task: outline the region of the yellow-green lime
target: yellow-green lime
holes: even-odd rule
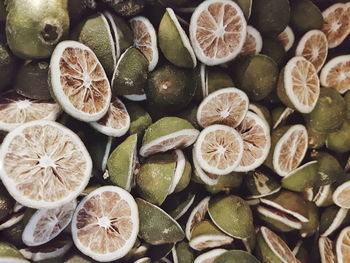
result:
[[[329,134],[328,135],[325,142],[326,147],[331,150],[336,152],[343,153],[350,151],[350,120],[345,120],[344,122],[338,131],[333,132]]]
[[[176,243],[172,250],[172,254],[174,262],[175,263],[190,262],[194,262],[194,258],[195,256],[194,252],[190,247],[188,243],[189,242],[183,241]]]
[[[136,134],[140,137],[142,136],[144,132],[152,123],[152,119],[148,112],[146,110],[136,103],[126,103],[126,105],[125,105],[130,116],[130,127],[128,131],[128,135]]]
[[[230,75],[220,67],[208,67],[207,70],[206,82],[207,82],[206,92],[206,96],[215,91],[223,88],[234,87],[234,84],[232,79]]]
[[[241,186],[243,179],[244,175],[241,173],[233,172],[228,174],[219,176],[216,183],[212,185],[206,184],[205,185],[205,189],[212,194],[216,194],[220,192],[228,192],[232,190],[237,189]]]
[[[11,214],[13,210],[15,205],[15,201],[10,195],[5,188],[1,182],[0,187],[0,222],[1,222],[5,219]]]
[[[315,234],[319,229],[319,225],[321,221],[320,222],[319,215],[319,210],[317,206],[313,202],[307,201],[308,219],[310,220],[307,222],[303,222],[302,225],[300,232],[301,237],[304,238],[309,237]]]
[[[344,99],[346,103],[346,119],[349,120],[350,120],[350,92],[347,92],[344,97]]]
[[[280,67],[284,61],[284,60],[286,53],[285,49],[283,45],[278,39],[268,37],[264,37],[262,41],[263,41],[263,45],[261,50],[261,54],[264,54],[268,56],[274,60]]]
[[[169,196],[162,205],[162,208],[172,217],[176,220],[177,220],[183,216],[189,209],[192,205],[195,199],[196,195],[193,193],[189,191],[185,191],[180,193],[172,195]]]
[[[192,231],[195,226],[205,219],[206,215],[207,215],[210,196],[203,198],[192,210],[190,214],[186,223],[185,230],[185,232],[187,240],[191,240]]]
[[[28,263],[30,262],[26,260],[16,247],[11,244],[4,242],[0,242],[0,262],[3,263]]]
[[[219,256],[227,251],[226,249],[221,248],[218,248],[210,250],[207,252],[205,252],[199,255],[194,261],[194,263],[204,263],[211,262],[211,263]]]
[[[182,152],[182,151],[178,149],[179,150],[175,150],[175,154],[176,154],[178,158],[177,160],[177,164],[174,177],[172,183],[171,192],[178,193],[176,192],[180,192],[185,189],[186,189],[190,182],[192,174],[192,167],[190,163],[186,157]],[[184,165],[182,164],[184,161]]]
[[[248,190],[250,199],[251,198],[259,198],[273,194],[277,192],[281,189],[281,185],[271,176],[267,173],[256,170],[257,171],[252,171],[245,174],[243,178],[244,178],[244,182],[245,186]]]
[[[216,257],[213,263],[260,263],[260,261],[250,253],[247,252],[242,250],[229,250],[220,255],[221,256]]]
[[[323,17],[321,12],[319,8],[310,0],[297,0],[291,2],[290,24],[293,29],[299,33],[303,34],[310,30],[317,29],[322,29],[323,23]]]
[[[10,84],[13,76],[15,72],[15,58],[11,52],[6,44],[6,42],[0,39],[0,91],[2,90]]]
[[[153,245],[157,245],[177,242],[182,240],[185,236],[185,235],[180,225],[169,215],[160,208],[140,198],[136,198],[136,202],[138,206],[139,211],[140,223],[140,229],[139,236],[143,239],[148,243]]]
[[[325,237],[333,234],[339,227],[345,223],[346,224],[349,219],[349,210],[345,208],[341,208],[334,205],[326,208],[323,212],[320,219],[320,232],[321,236],[325,236]]]
[[[322,133],[318,132],[311,128],[312,127],[307,126],[308,140],[309,149],[319,149],[324,146],[325,142],[327,138],[327,133]]]

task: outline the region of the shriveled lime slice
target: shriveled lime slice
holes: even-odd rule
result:
[[[195,10],[192,15],[189,29],[191,42],[197,57],[201,62],[207,65],[218,65],[229,61],[235,58],[240,52],[244,44],[246,37],[247,29],[246,21],[243,13],[241,9],[235,2],[227,0],[207,0],[200,3]]]
[[[318,241],[318,243],[321,259],[321,263],[337,263],[337,259],[335,254],[334,252],[334,248],[335,246],[332,240],[326,237],[320,237]]]
[[[199,131],[194,128],[191,123],[183,119],[175,117],[165,117],[150,125],[147,129],[143,138],[142,146],[140,150],[140,155],[144,157],[160,152],[164,152],[172,149],[183,148],[187,147],[194,143],[197,138]]]
[[[105,115],[109,106],[111,98],[111,91],[109,82],[102,66],[91,49],[81,43],[74,41],[61,41],[56,47],[51,57],[49,78],[51,82],[51,87],[55,98],[62,107],[64,111],[73,117],[86,122],[96,121]]]
[[[1,178],[5,186],[11,195],[20,203],[26,206],[36,208],[53,208],[64,204],[76,198],[86,186],[90,178],[92,167],[92,163],[91,158],[83,143],[77,135],[65,127],[57,123],[50,121],[40,120],[24,124],[9,133],[5,138],[2,145],[0,155],[2,166]]]
[[[206,185],[214,185],[218,183],[219,179],[220,176],[218,175],[207,172],[202,169],[197,159],[195,148],[193,148],[192,152],[192,156],[194,168],[194,176],[193,180],[196,182],[205,184]]]
[[[201,132],[194,147],[196,158],[201,168],[207,172],[219,175],[227,174],[233,171],[240,163],[242,159],[244,149],[243,140],[238,132],[234,128],[223,125],[215,124],[208,127],[201,131]]]
[[[336,244],[336,252],[337,262],[340,263],[349,263],[350,261],[350,225],[349,227],[345,227],[340,233],[337,239]]]
[[[311,30],[302,36],[302,37],[299,41],[298,45],[297,45],[295,54],[298,56],[302,56],[313,64],[317,72],[320,71],[326,60],[328,53],[328,43],[326,35],[320,30]]]
[[[209,196],[200,201],[193,209],[187,221],[185,229],[186,238],[189,240],[191,239],[191,234],[194,227],[195,226],[199,223],[204,220],[206,215],[208,211],[208,207],[210,198]]]
[[[290,59],[281,73],[279,78],[277,92],[278,96],[285,105],[289,107],[297,110],[302,113],[309,113],[313,110],[316,105],[320,92],[320,85],[318,76],[314,65],[303,57],[295,57]]]
[[[239,263],[243,262],[248,263],[259,263],[260,261],[255,258],[252,254],[242,250],[230,250],[226,252],[225,252],[216,258],[215,259],[213,263]]]
[[[330,184],[328,185],[322,186],[318,188],[314,197],[313,200],[318,207],[323,207],[328,206],[334,203],[333,199],[332,198],[334,190],[333,186]]]
[[[132,196],[128,192],[121,188],[114,186],[105,186],[97,189],[84,198],[79,204],[74,214],[72,222],[72,234],[73,240],[76,246],[81,252],[98,261],[105,262],[118,259],[126,255],[132,248],[136,240],[139,229],[139,221],[137,204]]]
[[[344,222],[344,221],[348,214],[349,210],[345,208],[340,208],[336,206],[329,206],[331,207],[327,207],[324,211],[321,216],[320,232],[321,236],[325,236],[325,237],[329,236],[337,230]]]
[[[51,100],[42,100],[30,99],[22,96],[11,90],[5,92],[0,95],[0,130],[8,132],[25,123],[31,121],[43,119],[44,120],[50,120],[55,121],[58,117],[61,112],[61,108],[58,104]]]
[[[338,91],[342,94],[349,90],[350,90],[350,85],[349,87],[350,79],[350,55],[342,55],[344,56],[339,56],[332,59],[326,63],[322,70],[320,75],[320,79],[322,86],[336,89]]]
[[[203,253],[197,257],[194,261],[194,263],[213,263],[216,258],[221,255],[227,251],[226,249],[218,248],[217,249],[213,249],[207,252]]]
[[[247,36],[244,44],[240,53],[240,55],[252,55],[259,54],[262,49],[263,43],[261,35],[258,30],[257,30],[253,27],[249,25],[247,27]]]
[[[199,107],[197,111],[197,120],[198,124],[205,128],[211,125],[216,124],[222,124],[227,125],[233,127],[237,127],[241,123],[245,116],[248,110],[249,101],[248,97],[246,93],[236,88],[225,88],[216,91],[208,95],[202,102]]]
[[[30,219],[25,228],[22,235],[22,239],[24,243],[28,246],[38,246],[46,243],[53,239],[61,233],[67,226],[70,222],[73,216],[74,211],[77,205],[76,199],[66,204],[52,209],[41,209],[36,212]]]
[[[322,30],[326,35],[329,43],[329,48],[334,48],[341,44],[348,35],[350,31],[349,26],[349,10],[348,3],[337,3],[330,6],[322,12],[324,22]]]
[[[292,30],[288,25],[277,37],[277,39],[281,41],[284,47],[286,52],[290,50],[290,49],[293,45],[295,40],[295,36]]]
[[[270,129],[267,123],[256,114],[248,111],[245,117],[241,123],[237,128],[237,130],[241,135],[243,139],[244,149],[243,156],[239,165],[234,170],[240,172],[245,172],[256,169],[258,167],[264,162],[268,155],[271,146]]]
[[[349,209],[350,207],[350,181],[348,181],[344,183],[337,187],[333,194],[333,199],[334,203],[340,207]]]
[[[274,129],[278,128],[278,127],[283,125],[287,120],[290,115],[296,111],[288,107],[279,107],[272,110],[273,128]]]
[[[137,48],[141,50],[141,51],[148,60],[149,64],[148,68],[150,72],[157,66],[159,56],[157,44],[157,36],[154,28],[150,21],[146,17],[140,16],[132,18],[129,22],[134,34],[134,44]]]
[[[28,263],[30,262],[26,260],[16,247],[11,244],[3,242],[0,242],[0,263]]]

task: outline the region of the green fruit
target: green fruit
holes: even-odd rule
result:
[[[128,112],[130,116],[130,127],[128,133],[128,134],[132,135],[133,134],[137,134],[138,136],[142,136],[145,130],[152,124],[152,120],[151,117],[142,107],[135,103],[127,103],[126,106]]]
[[[263,38],[263,46],[261,52],[261,54],[264,54],[268,56],[274,60],[278,65],[281,65],[283,63],[286,53],[283,45],[278,39],[270,38]]]
[[[260,263],[260,261],[256,259],[253,255],[245,251],[239,250],[230,250],[226,252],[225,252],[219,256],[214,259],[213,263]]]
[[[344,97],[344,98],[346,105],[346,119],[349,120],[350,120],[350,92],[347,92]]]
[[[253,198],[257,198],[262,197],[269,195],[270,195],[281,189],[281,187],[279,183],[271,176],[269,174],[258,171],[251,171],[244,175],[244,181],[245,185],[249,192],[249,196]]]
[[[177,261],[179,263],[194,262],[194,252],[190,247],[187,241],[182,241],[175,244],[175,250]],[[173,254],[174,256],[174,251]]]
[[[209,203],[209,213],[210,217],[217,226],[223,231],[229,235],[235,237],[239,239],[247,238],[252,235],[254,226],[252,212],[248,204],[241,198],[233,195],[224,196],[212,198]]]
[[[26,97],[33,99],[51,99],[50,90],[48,84],[48,74],[49,64],[45,61],[30,61],[32,62],[25,63],[20,67],[16,77],[14,87],[16,90],[16,92]]]
[[[144,94],[143,88],[146,86],[147,82],[148,65],[149,63],[145,56],[136,48],[130,47],[120,57],[114,72],[112,80],[112,91],[115,96],[126,95],[140,94]]]
[[[249,18],[251,14],[252,8],[252,4],[253,0],[234,0],[234,2],[236,2],[242,10],[244,14],[246,20],[248,21]]]
[[[246,92],[249,97],[251,101],[258,101],[263,99],[269,95],[276,87],[278,75],[278,67],[276,63],[269,57],[265,55],[253,55],[249,56],[243,56],[237,59],[234,63],[231,70],[234,81],[237,87],[241,89]]]
[[[310,0],[295,0],[291,2],[290,25],[296,31],[303,34],[310,30],[317,29],[322,29],[323,23],[323,17],[321,12],[319,8]]]
[[[328,134],[327,138],[325,142],[327,148],[336,152],[338,152],[342,153],[350,151],[350,120],[345,120],[343,124],[339,130],[335,132]]]
[[[205,184],[205,187],[207,191],[213,194],[215,194],[221,192],[228,192],[232,190],[233,189],[238,189],[241,185],[243,180],[243,176],[241,173],[233,172],[232,173],[225,175],[223,175],[219,176],[218,181],[215,185],[211,185]]]
[[[323,212],[320,219],[320,234],[326,236],[330,235],[336,231],[339,227],[345,223],[346,224],[348,223],[349,219],[349,214],[347,209],[340,208],[334,205],[326,208]]]
[[[302,227],[300,231],[300,233],[303,238],[312,236],[313,235],[316,233],[319,227],[320,219],[319,221],[319,216],[318,207],[312,202],[307,202],[308,212],[308,217],[309,221],[304,223],[302,223]]]
[[[25,260],[23,256],[16,247],[11,244],[3,242],[0,242],[0,257],[2,260],[6,260],[7,259],[9,261],[16,259],[21,259]],[[29,261],[22,261],[24,263]],[[20,261],[18,261],[16,262],[22,262]],[[7,261],[2,261],[5,262]]]
[[[197,121],[197,113],[198,107],[196,104],[192,103],[190,103],[185,109],[177,113],[176,116],[184,119],[190,122],[196,129],[200,129],[201,128]]]
[[[16,62],[15,64],[15,58],[10,51],[7,46],[5,42],[0,39],[0,91],[4,89],[6,87],[11,84],[11,81],[15,71]]]
[[[208,67],[208,72],[207,76],[208,88],[207,87],[208,94],[205,95],[208,95],[217,90],[224,88],[233,87],[234,85],[232,78],[221,68],[217,67]]]
[[[254,0],[252,6],[253,7],[252,12],[252,22],[254,27],[262,34],[268,36],[276,36],[284,30],[287,26],[289,22],[290,12],[290,6],[288,0],[263,0],[265,1],[258,0]]]
[[[16,246],[22,247],[24,244],[22,240],[22,234],[24,230],[25,226],[25,224],[23,218],[20,222],[12,226],[1,231],[1,234],[6,241]]]
[[[69,19],[67,7],[67,0],[51,0],[53,1],[39,0],[35,0],[35,9],[33,6],[33,2],[25,0],[13,0],[7,4],[7,8],[8,14],[6,22],[6,32],[8,45],[14,54],[24,59],[36,59],[49,57],[53,51],[57,43],[64,39],[68,36],[69,24]]]
[[[127,17],[136,15],[142,11],[145,5],[146,0],[124,0],[118,1],[106,0],[102,0],[105,2],[111,7],[112,7],[115,12],[122,16],[127,16]]]
[[[177,193],[182,191],[187,188],[191,180],[192,171],[192,167],[190,163],[186,157],[185,163],[185,167],[182,175],[174,190],[174,193]]]
[[[185,214],[193,203],[196,195],[189,191],[185,191],[185,193],[181,193],[173,195],[170,195],[163,204],[162,207],[168,214],[176,220],[177,220]]]
[[[249,106],[249,110],[256,114],[260,117],[267,122],[270,127],[272,126],[272,117],[270,112],[268,108],[261,104],[255,103],[250,103]]]
[[[4,3],[4,0],[0,0],[0,23],[3,22],[7,21],[6,20],[6,17],[7,15]]]
[[[345,119],[346,109],[345,101],[344,100],[337,90],[330,88],[320,88],[320,95],[315,107],[311,113],[304,116],[309,127],[317,132],[322,133],[327,133],[334,132],[340,129]]]
[[[318,173],[317,178],[319,179],[315,182],[315,186],[323,186],[331,184],[337,181],[339,177],[343,174],[343,170],[339,162],[335,157],[328,153],[324,152],[315,152],[312,154],[312,158],[318,161]]]
[[[262,214],[258,212],[258,216],[263,223],[270,228],[275,231],[282,232],[290,232],[295,230],[296,229],[292,227],[279,220],[278,220]]]
[[[318,149],[324,146],[327,136],[328,135],[324,133],[320,133],[316,131],[309,127],[307,127],[308,137],[308,148],[314,149]]]
[[[191,71],[179,68],[169,64],[160,67],[151,72],[148,80],[148,84],[145,89],[146,94],[148,99],[151,106],[161,110],[170,111],[176,111],[180,110],[184,108],[189,104],[193,97],[195,92],[195,87],[193,84]]]
[[[95,0],[77,0],[73,1],[68,1],[68,5],[69,15],[73,25],[76,21],[77,22],[81,21],[81,18],[88,14],[90,10],[94,10],[96,8],[97,4]]]
[[[7,191],[5,187],[1,184],[0,185],[0,222],[7,218],[12,212],[15,204],[15,201],[10,195]]]

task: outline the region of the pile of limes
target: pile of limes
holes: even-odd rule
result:
[[[350,2],[345,0],[17,0],[0,0],[0,263],[91,263],[95,262],[146,263],[350,263]]]

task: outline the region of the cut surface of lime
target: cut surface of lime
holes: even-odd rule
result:
[[[284,47],[286,52],[288,52],[293,45],[295,40],[295,36],[293,31],[292,30],[288,25],[277,37],[277,39],[281,41]]]
[[[334,203],[340,207],[350,209],[350,197],[349,199],[350,193],[350,181],[348,181],[344,183],[337,187],[333,194],[333,199]]]
[[[318,241],[318,245],[320,253],[321,259],[321,263],[336,263],[337,261],[336,256],[334,250],[335,245],[332,240],[327,237],[320,237]]]
[[[259,54],[262,49],[263,43],[262,38],[258,30],[257,30],[253,27],[249,25],[247,27],[247,36],[244,44],[240,53],[240,55],[254,55]]]
[[[345,227],[340,233],[337,239],[336,244],[336,250],[337,262],[340,263],[349,263],[350,261],[350,227],[348,226],[349,227]]]

